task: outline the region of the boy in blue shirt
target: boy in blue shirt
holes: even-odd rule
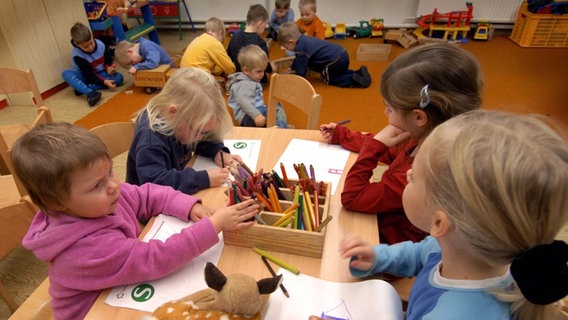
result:
[[[124,79],[122,74],[116,72],[110,50],[98,39],[94,39],[90,29],[82,23],[76,22],[70,30],[73,48],[71,55],[73,62],[73,68],[62,71],[62,78],[75,90],[76,95],[86,94],[89,106],[95,106],[101,97],[101,93],[97,90],[107,88],[114,88],[121,85]]]
[[[159,45],[151,41],[144,38],[141,38],[134,42],[122,41],[117,45],[115,52],[115,60],[123,67],[127,69],[129,73],[134,74],[139,70],[155,69],[160,65],[167,64],[173,67],[173,64],[171,59],[167,52]]]
[[[290,9],[291,0],[275,0],[275,8],[272,13],[268,21],[269,29],[269,33],[267,38],[275,40],[279,39],[278,38],[278,33],[281,25],[287,22],[294,22],[294,11]]]
[[[351,87],[366,88],[370,86],[372,79],[366,67],[362,66],[359,70],[355,71],[349,69],[349,56],[346,50],[340,45],[316,38],[301,34],[295,23],[285,23],[280,28],[278,39],[279,44],[287,50],[295,52],[295,58],[292,64],[291,68],[294,73],[303,77],[307,75],[308,68],[321,74],[326,84],[341,87]]]

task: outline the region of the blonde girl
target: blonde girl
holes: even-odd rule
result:
[[[228,177],[230,171],[224,167],[233,159],[241,161],[240,157],[231,155],[222,142],[223,137],[232,127],[232,121],[227,109],[221,90],[216,80],[209,73],[197,68],[181,68],[175,72],[158,95],[151,99],[147,106],[140,111],[135,118],[136,126],[134,139],[128,154],[126,180],[130,183],[139,185],[149,182],[169,186],[192,195],[201,189],[220,186]],[[198,171],[186,166],[194,154],[210,158],[220,167],[204,171]]]
[[[555,238],[568,219],[568,141],[543,121],[533,116],[507,114],[494,111],[474,111],[449,120],[434,130],[422,145],[408,175],[409,182],[403,193],[403,203],[410,221],[417,227],[431,235],[419,243],[405,242],[391,246],[382,244],[374,247],[357,237],[349,236],[342,240],[340,251],[345,258],[351,257],[350,267],[353,275],[360,276],[383,272],[409,277],[417,276],[410,296],[406,319],[502,319],[531,320],[559,319],[559,308],[554,303],[568,294],[568,244]]]

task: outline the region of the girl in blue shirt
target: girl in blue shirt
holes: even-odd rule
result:
[[[342,241],[340,250],[343,257],[351,259],[350,270],[354,276],[366,276],[382,272],[405,277],[416,277],[410,296],[406,315],[407,319],[500,319],[532,320],[557,319],[561,317],[559,307],[554,303],[568,294],[568,245],[563,241],[553,240],[568,219],[568,146],[565,139],[543,121],[534,116],[509,114],[492,111],[473,111],[449,120],[435,129],[423,143],[407,175],[409,182],[403,194],[403,204],[410,222],[431,235],[420,243],[404,242],[398,244],[372,246],[356,236],[347,236]],[[430,99],[425,91],[423,99]]]

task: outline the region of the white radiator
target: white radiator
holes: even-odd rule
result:
[[[482,19],[485,19],[493,23],[515,23],[517,12],[520,7],[523,0],[473,0],[473,21],[478,21]],[[466,1],[446,0],[419,0],[419,4],[416,15],[417,17],[422,15],[431,14],[436,7],[439,14],[453,11],[462,11],[467,10]]]
[[[186,0],[187,5],[192,19],[195,22],[204,22],[211,17],[216,17],[224,21],[225,23],[246,21],[246,18],[249,7],[253,4],[261,4],[268,10],[267,0],[218,0]],[[182,5],[182,21],[188,21],[187,15],[186,15]]]

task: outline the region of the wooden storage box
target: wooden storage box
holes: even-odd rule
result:
[[[538,14],[532,13],[528,10],[526,0],[520,8],[510,37],[513,41],[522,47],[568,47],[568,14],[563,15],[549,14]]]
[[[290,226],[286,227],[271,226],[274,222],[284,215],[283,214],[266,211],[261,211],[260,216],[268,225],[263,225],[257,222],[250,228],[238,231],[224,231],[224,240],[225,244],[250,247],[257,247],[264,250],[281,252],[319,258],[321,258],[323,251],[325,235],[327,227],[324,227],[320,232],[292,229]],[[325,195],[321,196],[318,195],[319,209],[321,222],[328,217],[331,191],[331,183],[327,183],[327,189]],[[284,188],[280,188],[280,190],[287,200],[279,200],[284,211],[293,204],[293,193],[288,189]]]
[[[168,65],[164,64],[157,67],[157,68],[149,70],[140,70],[136,72],[134,79],[134,85],[141,87],[153,87],[160,88],[164,86],[166,82],[168,71],[172,68]]]
[[[368,43],[364,44],[360,44],[357,50],[356,56],[358,61],[388,61],[390,56],[391,48],[391,44],[373,44]]]

